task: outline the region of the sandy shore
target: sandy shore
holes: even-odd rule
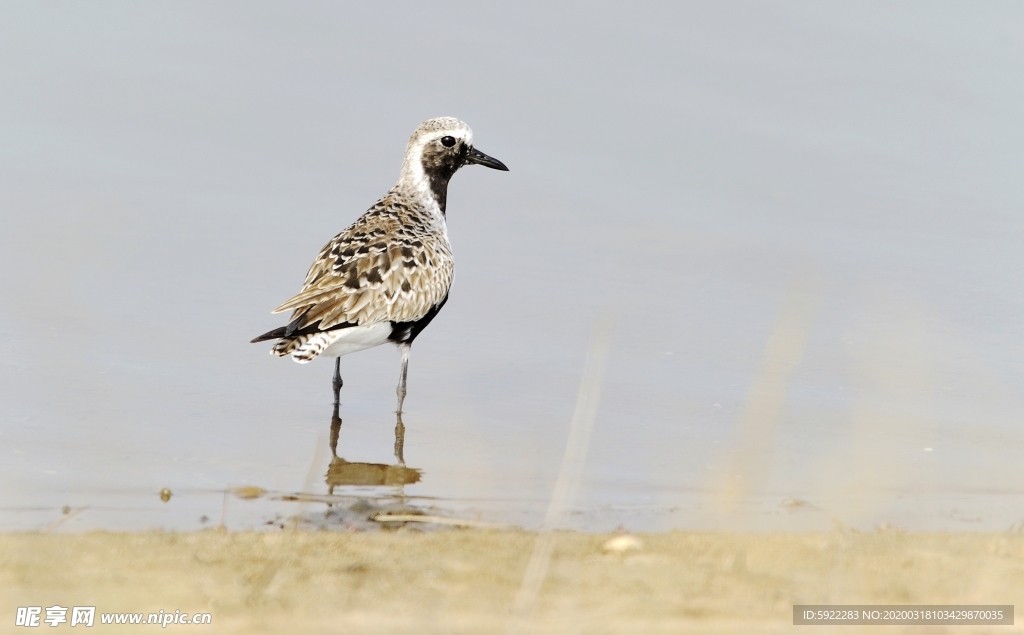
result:
[[[390,532],[356,533],[286,531],[257,533],[227,531],[58,534],[24,533],[0,535],[0,632],[22,632],[13,626],[17,606],[96,606],[98,612],[209,612],[212,626],[170,625],[167,629],[223,633],[505,633],[515,626],[523,633],[685,633],[824,632],[820,627],[792,626],[792,604],[915,603],[1024,604],[1024,534],[908,534],[896,532],[860,533],[754,534],[678,532],[638,535],[642,548],[616,553],[603,548],[610,535],[557,532],[543,584],[519,622],[510,622],[510,613],[538,536],[529,532],[460,530],[423,533],[404,529]],[[938,633],[1019,632],[1021,627],[843,627],[824,630],[846,633]],[[153,631],[155,626],[100,626],[86,632]]]

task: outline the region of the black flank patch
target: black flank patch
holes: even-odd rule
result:
[[[411,344],[418,335],[428,325],[441,309],[447,301],[447,294],[441,301],[431,309],[428,313],[418,320],[398,323],[392,321],[392,332],[389,337],[389,341],[400,343],[404,343]]]

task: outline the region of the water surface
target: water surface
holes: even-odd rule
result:
[[[256,486],[276,495],[329,491],[331,410],[329,362],[299,366],[247,341],[281,322],[268,311],[296,292],[316,251],[394,183],[407,135],[428,116],[456,115],[473,126],[478,147],[508,164],[509,174],[468,167],[452,180],[448,209],[457,275],[449,303],[413,347],[405,419],[404,466],[420,471],[399,500],[454,515],[535,526],[542,520],[563,454],[593,323],[603,314],[615,316],[598,412],[570,525],[589,529],[735,527],[791,529],[890,523],[913,529],[1002,529],[1024,520],[1019,458],[1024,436],[1024,159],[1024,47],[1020,4],[672,4],[596,9],[591,5],[346,7],[314,3],[55,6],[8,2],[0,27],[0,530],[43,528],[84,505],[61,529],[166,527],[185,530],[221,522],[238,529],[323,510],[322,504],[224,495],[229,488]],[[350,463],[394,467],[394,394],[399,356],[386,346],[344,358],[338,455]],[[393,484],[334,487],[339,496],[395,496]]]

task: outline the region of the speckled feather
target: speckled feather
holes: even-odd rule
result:
[[[309,270],[302,291],[276,309],[274,313],[293,310],[292,320],[297,329],[319,322],[319,330],[328,330],[342,323],[361,325],[382,321],[403,322],[414,321],[424,316],[447,295],[454,276],[454,263],[442,216],[396,188],[383,197],[350,227],[338,235],[323,248]]]

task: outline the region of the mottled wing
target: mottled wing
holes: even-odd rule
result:
[[[361,325],[384,321],[407,322],[421,318],[446,297],[453,278],[453,263],[450,249],[443,231],[439,233],[417,223],[407,205],[390,195],[382,199],[350,227],[334,238],[323,248],[311,267],[301,292],[277,308],[274,312],[294,311],[289,329],[293,331],[316,324],[317,330],[327,330],[344,324]]]

